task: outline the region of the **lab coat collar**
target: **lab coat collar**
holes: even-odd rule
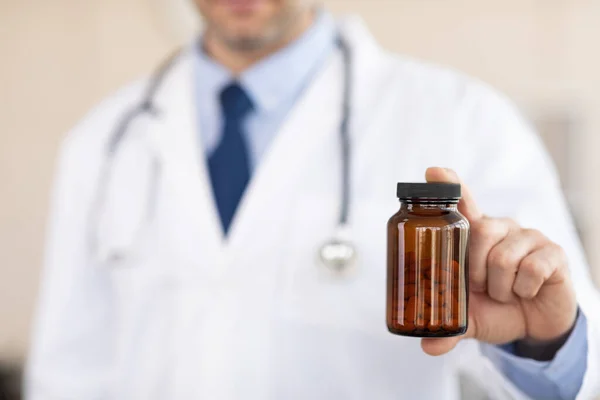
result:
[[[166,77],[156,97],[157,108],[159,109],[159,118],[151,131],[155,144],[154,148],[164,163],[163,180],[167,180],[186,198],[180,199],[182,212],[186,214],[198,235],[198,241],[201,241],[205,259],[219,263],[222,259],[222,230],[213,197],[210,179],[207,170],[202,141],[200,140],[199,125],[195,112],[196,100],[194,93],[194,67],[193,60],[195,48],[193,44],[182,50],[180,58]]]

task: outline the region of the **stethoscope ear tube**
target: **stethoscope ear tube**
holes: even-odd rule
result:
[[[350,197],[351,183],[350,179],[351,159],[351,140],[349,135],[352,98],[352,68],[353,62],[351,52],[349,46],[340,36],[337,40],[338,46],[342,52],[344,73],[343,78],[342,116],[340,126],[340,143],[342,167],[340,213],[338,221],[339,229],[348,224],[348,220],[350,204]]]
[[[89,226],[94,228],[88,232],[89,244],[89,254],[100,264],[115,264],[126,259],[132,254],[132,250],[144,241],[150,231],[144,229],[151,224],[156,211],[162,172],[162,164],[158,156],[150,149],[145,149],[138,143],[125,143],[125,148],[119,148],[127,153],[121,158],[113,160],[110,167],[105,167],[102,171],[98,186],[98,192],[90,216]],[[114,171],[121,171],[117,176]]]
[[[113,172],[114,160],[122,142],[134,120],[142,115],[147,114],[153,117],[158,117],[159,111],[154,100],[159,89],[162,85],[166,76],[175,63],[182,51],[178,49],[162,63],[150,79],[149,83],[139,103],[125,112],[117,124],[106,145],[104,158],[96,187],[96,192],[93,198],[89,213],[87,239],[89,252],[95,259],[104,260],[112,256],[101,254],[99,235],[98,230],[103,207],[106,203],[109,183]],[[150,195],[156,192],[161,168],[159,160],[155,159],[152,165],[152,185]],[[151,217],[156,199],[150,197],[146,210],[147,220]]]
[[[122,140],[127,132],[132,121],[143,114],[148,114],[156,117],[159,112],[154,100],[159,89],[161,88],[165,78],[182,52],[182,50],[177,50],[162,63],[150,79],[141,101],[136,106],[129,110],[124,114],[110,138],[107,149],[108,156],[113,155],[117,150]]]

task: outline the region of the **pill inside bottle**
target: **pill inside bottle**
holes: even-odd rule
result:
[[[469,224],[467,220],[458,210],[458,203],[461,197],[461,187],[457,184],[435,183],[398,183],[397,188],[397,195],[400,201],[400,210],[389,219],[387,227],[387,327],[392,334],[416,337],[447,337],[461,335],[467,332],[468,324],[468,258]]]

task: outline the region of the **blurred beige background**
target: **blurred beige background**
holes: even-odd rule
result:
[[[172,0],[0,0],[0,359],[22,360],[26,350],[41,261],[48,198],[57,147],[62,136],[97,101],[131,79],[150,70],[189,34],[193,15]],[[600,55],[597,42],[600,35],[600,0],[327,0],[325,4],[338,13],[359,12],[383,44],[391,49],[458,68],[486,80],[509,94],[540,127],[558,163],[596,278],[600,280],[600,247],[594,245],[600,238],[600,208],[594,206],[600,199],[600,180],[596,178],[600,160],[596,153],[600,141],[600,81]]]

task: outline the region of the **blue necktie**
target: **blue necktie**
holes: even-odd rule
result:
[[[243,132],[243,126],[244,120],[253,108],[251,100],[238,83],[232,83],[224,88],[220,96],[224,125],[221,140],[214,152],[208,159],[208,163],[213,191],[224,233],[227,234],[239,203],[250,179],[250,172],[248,151]]]

